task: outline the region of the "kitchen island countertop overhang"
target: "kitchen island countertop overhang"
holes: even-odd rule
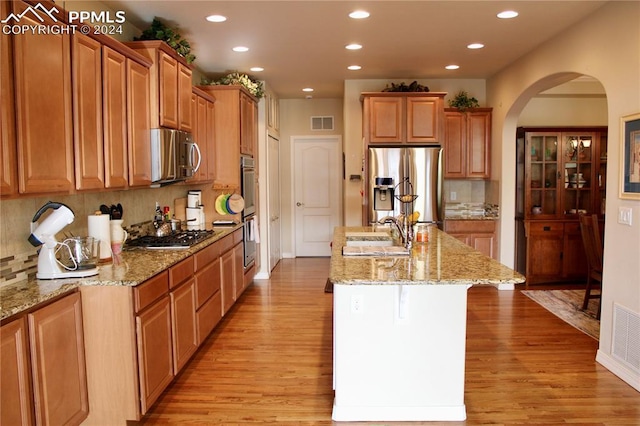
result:
[[[334,401],[332,419],[336,421],[461,421],[467,419],[464,401],[464,383],[467,307],[467,289],[473,285],[512,285],[525,281],[523,276],[466,245],[434,227],[430,229],[427,244],[414,244],[409,256],[379,257],[342,256],[342,248],[346,242],[346,233],[380,231],[377,227],[341,227],[334,230],[330,277],[333,284]]]

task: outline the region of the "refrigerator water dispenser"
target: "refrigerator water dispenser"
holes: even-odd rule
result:
[[[389,177],[375,177],[374,194],[374,210],[390,211],[394,210],[394,189],[393,178]]]

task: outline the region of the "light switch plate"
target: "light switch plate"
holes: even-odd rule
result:
[[[619,207],[618,219],[618,223],[630,226],[632,226],[632,208],[628,207]]]

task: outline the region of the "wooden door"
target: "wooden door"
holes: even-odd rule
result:
[[[129,186],[149,186],[151,182],[150,126],[149,104],[150,94],[150,88],[149,69],[133,60],[127,59],[127,92],[128,160]]]
[[[269,222],[267,244],[269,248],[268,267],[268,272],[272,271],[282,257],[281,252],[281,199],[280,176],[279,147],[279,141],[273,137],[269,136],[268,140],[267,155],[268,180],[267,185],[268,200],[267,207],[267,215]]]
[[[80,293],[76,292],[42,308],[28,315],[34,396],[36,423],[53,425],[72,424],[79,424],[87,417],[89,408],[88,401]]]
[[[101,44],[92,38],[79,33],[72,36],[72,72],[74,143],[75,173],[75,186],[77,190],[100,189],[105,187],[104,177],[105,173],[103,130],[102,67]]]
[[[468,178],[479,178],[486,179],[490,177],[490,163],[491,113],[486,111],[480,112],[471,111],[466,113],[467,143],[467,158],[466,162]]]
[[[207,136],[206,147],[206,153],[207,173],[206,180],[213,181],[216,175],[216,163],[215,130],[215,104],[212,102],[207,102],[206,127]]]
[[[404,98],[400,96],[388,97],[377,97],[374,96],[365,98],[364,109],[364,123],[365,139],[370,143],[399,143],[403,141],[404,135],[404,107],[405,103]]]
[[[562,223],[554,222],[529,222],[525,224],[528,228],[527,233],[527,271],[526,275],[528,283],[551,281],[556,281],[561,278],[563,266],[562,257],[564,238],[564,227]]]
[[[103,79],[102,83],[103,101],[103,118],[105,173],[105,188],[126,188],[128,183],[127,134],[127,69],[125,56],[106,46],[102,47],[102,61]]]
[[[177,60],[164,52],[158,50],[159,95],[159,109],[160,119],[159,117],[160,126],[175,129],[179,128],[178,94],[179,74],[179,64]],[[190,95],[188,106],[190,107]]]
[[[466,177],[466,157],[467,153],[466,146],[466,116],[460,112],[454,111],[445,111],[444,115],[445,119],[444,160],[444,176],[447,178],[462,178]]]
[[[177,106],[179,123],[178,124],[178,128],[186,132],[192,132],[196,118],[192,113],[191,107],[192,85],[192,71],[186,66],[178,62],[177,87]]]
[[[0,194],[2,197],[18,193],[17,176],[16,149],[14,97],[13,62],[13,56],[10,36],[1,32],[0,37],[0,152]],[[0,16],[8,16],[11,3],[7,2],[0,2]]]
[[[330,244],[333,236],[334,227],[340,225],[342,168],[340,142],[339,137],[328,137],[321,138],[294,138],[294,194],[293,207],[295,214],[295,248],[296,256],[331,256]]]
[[[255,147],[257,143],[257,106],[253,99],[244,93],[240,92],[240,118],[241,128],[240,153],[246,155],[253,156],[255,151]]]
[[[588,266],[586,260],[586,255],[579,223],[577,222],[565,222],[564,227],[563,258],[562,256],[563,271],[562,278],[573,279],[582,279],[586,280],[588,271]]]
[[[33,406],[31,386],[31,376],[29,372],[28,334],[25,316],[24,317],[6,324],[0,328],[1,351],[0,356],[0,392],[2,396],[2,402],[0,423],[4,425],[33,425]]]
[[[14,52],[14,72],[16,106],[17,148],[19,179],[19,192],[27,193],[69,192],[73,187],[73,139],[71,99],[72,95],[71,84],[70,36],[62,31],[57,35],[53,32],[45,34],[29,31],[25,31],[19,34],[12,35]],[[53,27],[58,25],[47,16],[43,16],[44,22],[35,20],[31,14],[26,14],[28,4],[23,2],[12,2],[15,14],[21,16],[21,25],[46,26]]]
[[[201,158],[200,168],[198,170],[195,179],[197,181],[206,181],[209,175],[208,170],[209,164],[208,160],[211,157],[208,152],[209,146],[208,140],[209,138],[207,121],[208,115],[208,106],[209,102],[205,99],[195,95],[195,114],[194,112],[195,121],[193,126],[194,132],[194,139],[200,148]]]
[[[195,283],[193,279],[189,279],[187,282],[181,285],[170,293],[171,305],[172,331],[173,360],[174,368],[174,373],[177,374],[195,352],[198,346],[196,319],[196,304]]]
[[[221,274],[222,310],[224,316],[233,305],[235,301],[235,290],[234,255],[233,250],[229,250],[221,255],[220,272]]]
[[[406,97],[406,141],[410,143],[442,143],[444,132],[442,120],[443,99],[441,97],[423,96],[425,97]]]
[[[174,376],[172,353],[171,330],[171,312],[169,298],[165,296],[150,308],[140,314],[136,318],[140,391],[141,414],[145,414],[172,380]]]
[[[496,259],[497,255],[496,248],[496,239],[494,234],[473,234],[471,244],[472,247],[486,256]]]

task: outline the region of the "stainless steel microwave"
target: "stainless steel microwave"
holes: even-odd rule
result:
[[[181,131],[172,129],[161,128],[151,129],[151,169],[152,187],[162,186],[188,179],[194,176],[199,168],[201,161],[201,154],[198,145],[193,140],[191,133]]]

